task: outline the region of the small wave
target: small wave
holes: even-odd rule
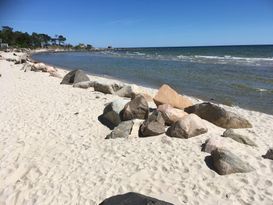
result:
[[[255,89],[260,92],[268,92],[270,90],[259,88]]]
[[[206,63],[225,64],[243,64],[260,66],[261,65],[273,65],[273,58],[258,58],[252,57],[254,58],[245,57],[227,56],[229,55],[223,56],[213,56],[195,55],[189,56],[183,55],[179,55],[178,54],[177,59],[185,61],[189,60],[189,61],[193,62]]]
[[[102,52],[102,54],[109,55],[117,57],[121,57],[136,58],[154,60],[163,60],[180,61],[193,62],[202,63],[223,64],[236,64],[259,66],[266,65],[273,66],[273,59],[271,56],[270,58],[244,57],[233,56],[227,55],[223,56],[201,55],[172,55],[157,53],[148,53],[137,51],[128,51],[124,52],[114,51],[105,51],[107,52]]]
[[[139,56],[145,56],[147,54],[139,52],[135,52],[133,53]]]
[[[273,90],[262,88],[256,88],[249,86],[245,84],[238,84],[235,83],[231,85],[236,89],[247,91],[253,92],[268,93],[272,93],[273,91]]]

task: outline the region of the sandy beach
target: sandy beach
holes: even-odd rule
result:
[[[89,89],[83,89],[75,88],[69,85],[60,85],[61,79],[50,77],[49,73],[22,71],[23,64],[16,65],[4,59],[9,58],[15,58],[12,53],[0,52],[2,59],[0,59],[0,134],[0,205],[31,204],[45,205],[62,204],[99,204],[106,198],[131,191],[154,197],[175,204],[209,204],[263,204],[268,205],[273,204],[273,161],[262,157],[273,144],[272,136],[273,132],[273,116],[236,107],[221,106],[228,110],[239,114],[249,121],[253,126],[250,130],[257,136],[251,139],[256,143],[257,147],[246,146],[226,137],[224,146],[253,167],[256,171],[221,176],[207,166],[205,158],[211,154],[201,151],[201,146],[208,138],[221,136],[225,130],[206,121],[207,133],[188,139],[171,138],[164,134],[152,137],[140,138],[136,134],[128,139],[122,139],[104,140],[111,130],[98,121],[98,116],[102,114],[106,104],[120,98],[115,95],[105,94]],[[101,82],[117,81],[89,75],[89,79]],[[152,97],[157,91],[150,88],[144,88]],[[58,67],[59,72],[63,74],[69,72]],[[203,101],[191,98],[192,102],[197,103]],[[16,53],[18,57],[24,53]]]

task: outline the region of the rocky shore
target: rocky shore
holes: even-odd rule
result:
[[[0,96],[1,102],[0,107],[1,153],[0,167],[0,204],[114,204],[120,204],[127,200],[133,203],[146,204],[150,200],[157,204],[273,204],[273,163],[272,150],[273,116],[257,112],[205,102],[177,93],[170,85],[163,85],[157,90],[90,75],[80,70],[68,71],[38,62],[34,62],[26,53],[10,52],[0,52],[0,85],[2,89]]]

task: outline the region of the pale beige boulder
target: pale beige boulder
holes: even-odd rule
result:
[[[205,124],[201,118],[194,114],[189,114],[191,115],[186,115],[186,116],[179,120],[175,123],[168,129],[167,134],[171,137],[181,138],[185,138],[185,139],[193,137],[206,133],[208,130]]]
[[[167,104],[163,104],[158,106],[157,110],[161,112],[166,124],[169,125],[171,125],[180,119],[189,114],[180,109],[174,108],[171,105]]]

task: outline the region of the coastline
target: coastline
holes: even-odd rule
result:
[[[244,84],[237,82],[231,82],[232,86],[227,86],[226,91],[223,86],[216,89],[212,89],[213,86],[207,86],[203,83],[199,84],[194,81],[197,85],[195,91],[189,86],[195,86],[195,84],[191,84],[189,79],[187,84],[182,84],[182,87],[178,82],[172,84],[178,90],[184,95],[192,99],[214,103],[220,105],[224,105],[228,107],[233,107],[258,112],[260,112],[271,115],[273,114],[270,105],[270,101],[259,97],[269,95],[270,90],[256,88],[248,85],[248,82],[245,82],[247,86],[244,87]],[[158,83],[153,82],[150,75],[146,75],[149,77],[149,81],[136,78],[125,73],[121,78],[114,72],[109,69],[111,71],[105,71],[110,75],[106,75],[97,70],[94,64],[94,72],[88,70],[88,67],[81,68],[81,66],[77,67],[78,66],[71,67],[69,63],[66,68],[61,66],[63,70],[83,69],[90,75],[109,79],[109,80],[113,79],[126,84],[135,84],[142,87],[157,90],[159,87]],[[156,77],[152,78],[155,79],[163,84],[167,81],[175,81],[175,78],[167,78],[165,82]],[[257,100],[250,103],[251,99],[250,97],[248,98],[244,95],[248,95],[253,97],[257,97]],[[240,96],[241,93],[245,98],[233,97],[236,95]],[[204,86],[206,88],[199,91],[200,86]],[[220,93],[222,92],[226,92],[230,93],[227,95]],[[255,91],[255,94],[249,92],[249,90]],[[243,93],[242,89],[248,89],[244,91],[248,94]],[[54,67],[54,64],[47,64]],[[180,78],[181,82],[185,79]],[[47,51],[48,53],[52,53],[52,51]],[[102,71],[105,68],[100,67]],[[216,94],[212,94],[214,90]],[[63,52],[70,52],[68,51],[60,51]],[[43,57],[39,62],[42,62]],[[118,66],[113,68],[118,69]],[[77,52],[76,50],[71,52]],[[57,61],[58,64],[62,64]],[[47,61],[46,57],[44,60]],[[132,68],[129,66],[130,70]],[[145,79],[147,77],[144,75]]]
[[[101,124],[97,118],[103,111],[105,104],[121,97],[96,92],[91,89],[80,89],[60,84],[61,79],[49,77],[48,73],[25,71],[20,70],[22,65],[15,65],[11,62],[0,60],[0,85],[7,92],[1,92],[0,116],[2,136],[0,141],[1,161],[0,181],[4,182],[0,187],[0,201],[4,204],[18,204],[22,203],[37,204],[58,204],[63,203],[98,204],[104,199],[110,196],[131,191],[138,192],[177,204],[232,204],[250,203],[269,204],[273,202],[273,182],[272,178],[273,164],[268,160],[262,159],[261,155],[265,153],[268,148],[273,146],[272,137],[273,129],[271,125],[273,115],[243,109],[238,107],[220,106],[230,111],[238,113],[250,121],[253,125],[252,131],[258,134],[254,141],[258,144],[257,148],[247,147],[227,139],[227,147],[255,167],[256,171],[251,173],[222,176],[218,175],[205,164],[204,159],[208,154],[200,151],[202,144],[209,138],[213,136],[220,136],[225,130],[207,122],[209,132],[199,137],[186,140],[167,137],[165,134],[156,137],[127,139],[105,140],[105,136],[109,133],[109,129]],[[90,79],[102,82],[115,82],[122,83],[122,81],[93,75],[89,75]],[[153,96],[157,90],[152,88],[140,86]],[[204,101],[189,96],[194,104]],[[63,74],[69,72],[62,68],[56,68]],[[12,53],[1,53],[3,57],[12,56]]]

